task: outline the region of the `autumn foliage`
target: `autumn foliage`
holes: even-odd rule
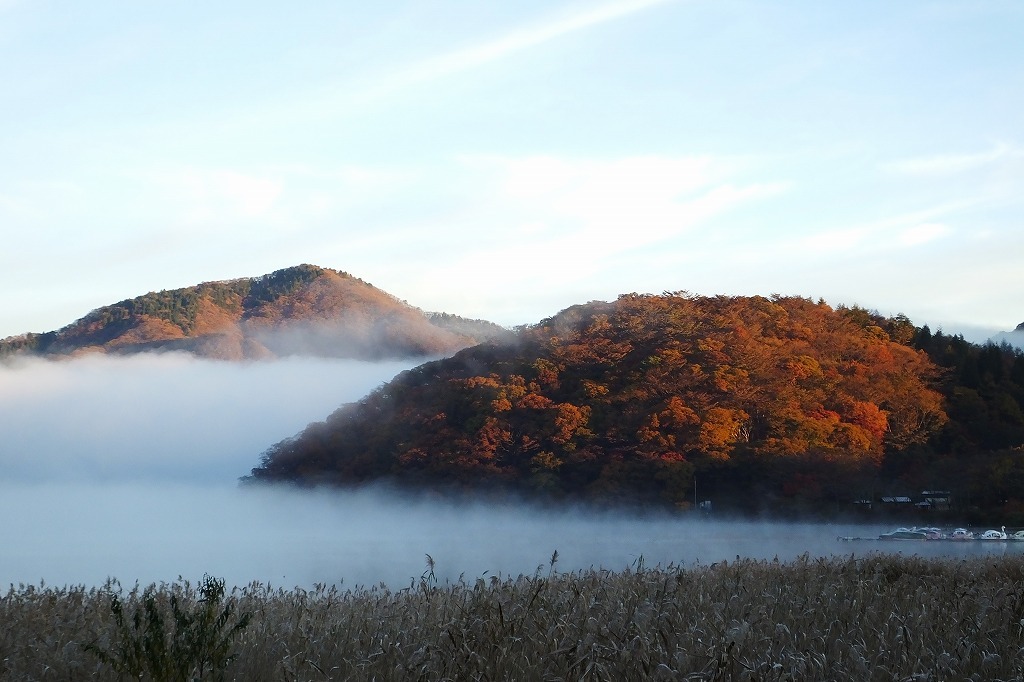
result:
[[[436,486],[513,488],[556,497],[568,496],[609,501],[645,501],[684,506],[690,502],[694,471],[749,462],[821,461],[866,468],[877,467],[885,454],[924,443],[947,421],[942,395],[936,390],[937,368],[924,352],[909,346],[915,328],[903,319],[885,321],[797,297],[707,297],[667,292],[662,295],[625,295],[613,302],[574,306],[535,325],[519,329],[515,343],[480,345],[410,370],[356,404],[352,404],[267,451],[252,478],[320,484],[356,484],[380,478]]]

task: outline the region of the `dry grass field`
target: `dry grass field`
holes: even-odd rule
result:
[[[706,566],[635,567],[623,572],[589,571],[561,573],[554,560],[531,576],[489,577],[439,585],[430,570],[408,587],[278,589],[256,583],[215,595],[186,581],[127,590],[112,582],[103,588],[18,586],[0,597],[0,680],[129,680],[114,667],[140,652],[167,658],[182,636],[195,638],[201,625],[221,656],[162,669],[155,663],[141,675],[148,679],[295,680],[1024,680],[1024,560],[1020,556],[958,561],[875,555],[864,558],[802,559],[787,563],[745,560]],[[122,619],[110,605],[115,595]]]

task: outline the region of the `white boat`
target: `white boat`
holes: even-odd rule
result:
[[[974,533],[964,528],[956,528],[948,536],[948,540],[959,541],[975,540]]]
[[[986,530],[976,538],[982,540],[1007,540],[1008,537],[1005,531],[1005,526],[1003,526],[1001,530]]]
[[[924,540],[928,538],[928,533],[924,529],[900,527],[895,530],[885,533],[880,534],[879,539],[882,540]]]
[[[1008,535],[1007,539],[1015,541],[1024,541],[1024,530],[1019,530],[1016,532]]]

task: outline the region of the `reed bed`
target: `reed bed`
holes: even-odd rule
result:
[[[280,589],[257,583],[229,591],[223,598],[236,614],[251,614],[251,619],[232,641],[234,659],[218,672],[227,680],[1023,680],[1024,671],[1024,558],[1010,557],[956,561],[873,554],[867,557],[819,559],[806,556],[791,562],[741,560],[705,566],[644,567],[642,561],[625,571],[557,572],[554,559],[532,576],[480,578],[439,585],[431,570],[404,589],[316,586],[312,589]],[[117,632],[110,606],[114,594],[127,612],[144,597],[145,589],[124,590],[115,581],[101,588],[13,586],[0,600],[0,678],[7,680],[119,679],[114,670],[85,647],[110,647]],[[198,587],[181,580],[148,588],[158,603],[196,603]]]

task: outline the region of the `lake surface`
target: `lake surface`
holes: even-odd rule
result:
[[[494,575],[513,576],[547,570],[553,552],[558,551],[557,569],[563,571],[597,568],[620,570],[636,565],[707,564],[738,557],[788,561],[806,553],[814,557],[865,555],[876,552],[913,554],[954,559],[1024,552],[1024,543],[838,541],[839,536],[875,537],[888,527],[838,524],[777,523],[670,517],[640,518],[632,515],[565,510],[555,512],[520,506],[408,501],[386,491],[318,492],[210,486],[94,485],[43,484],[0,487],[0,512],[7,521],[0,525],[0,584],[101,584],[110,576],[126,584],[172,581],[180,576],[194,581],[207,572],[237,586],[258,581],[282,587],[309,586],[317,582],[402,587],[424,574],[428,554],[434,559],[436,576],[443,581]]]

